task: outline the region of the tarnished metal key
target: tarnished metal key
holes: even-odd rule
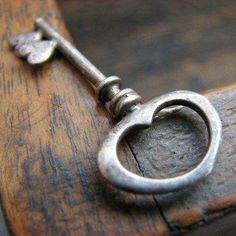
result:
[[[17,55],[26,58],[30,65],[42,64],[52,56],[55,49],[59,49],[85,76],[95,90],[96,97],[112,114],[121,120],[110,132],[104,141],[98,153],[98,166],[103,176],[115,186],[121,189],[132,192],[146,194],[171,192],[186,187],[195,183],[209,174],[213,169],[221,139],[221,121],[215,109],[209,101],[203,96],[190,91],[175,91],[153,99],[145,104],[141,104],[141,97],[133,90],[129,88],[125,89],[121,89],[121,79],[116,76],[107,77],[98,70],[89,60],[42,18],[38,18],[35,22],[37,30],[32,32],[20,34],[12,37],[8,40],[14,48]],[[186,106],[196,111],[202,117],[206,124],[209,136],[209,144],[207,152],[201,162],[194,169],[187,173],[173,178],[159,179],[148,178],[137,175],[129,171],[122,166],[118,158],[117,151],[117,147],[122,138],[130,131],[142,127],[149,127],[152,123],[156,115],[164,109],[174,105],[179,105]]]

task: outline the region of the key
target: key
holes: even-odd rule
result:
[[[155,98],[144,104],[141,103],[141,97],[133,90],[129,88],[121,89],[121,79],[116,76],[111,76],[107,77],[98,69],[77,49],[67,40],[54,29],[47,21],[42,18],[37,18],[35,22],[36,31],[16,35],[10,38],[9,42],[15,49],[16,54],[21,57],[26,58],[29,64],[34,65],[41,64],[50,59],[56,49],[60,50],[81,72],[95,90],[95,94],[98,101],[105,106],[107,110],[120,120],[107,136],[101,146],[98,152],[98,166],[101,173],[111,184],[120,189],[130,192],[144,194],[166,193],[182,189],[196,183],[210,174],[214,166],[221,140],[221,136],[222,128],[219,116],[212,104],[203,96],[194,92],[188,91],[174,91]],[[192,170],[180,176],[163,179],[158,179],[148,178],[134,174],[123,167],[118,158],[117,151],[117,147],[121,140],[132,130],[143,128],[148,128],[156,117],[162,112],[170,112],[174,110],[166,110],[171,106],[178,106],[178,108],[186,106],[194,110],[201,116],[205,123],[209,134],[209,144],[207,152],[200,163]]]

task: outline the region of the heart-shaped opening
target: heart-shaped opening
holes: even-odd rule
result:
[[[123,166],[131,172],[151,178],[167,178],[182,175],[190,171],[199,164],[206,153],[208,145],[208,135],[206,126],[200,115],[196,112],[189,108],[184,107],[179,110],[168,113],[165,114],[164,110],[158,113],[151,126],[145,129],[135,129],[129,133],[126,137],[123,138],[128,144],[134,158],[124,156],[119,150],[122,149],[124,142],[119,143],[118,150],[119,159]]]
[[[187,91],[177,91],[158,97],[141,106],[136,110],[127,116],[113,128],[107,137],[104,141],[98,154],[98,165],[101,172],[105,178],[117,187],[127,191],[149,194],[152,193],[164,193],[178,190],[193,184],[199,181],[211,173],[215,162],[221,139],[221,122],[216,110],[206,98],[193,92]],[[201,162],[194,168],[186,173],[175,177],[161,178],[150,178],[139,174],[135,174],[125,168],[121,163],[118,157],[117,150],[120,140],[132,131],[136,130],[140,127],[144,127],[151,124],[156,113],[167,107],[173,105],[183,105],[190,108],[198,113],[202,118],[207,127],[209,139],[209,143],[206,154],[203,157]],[[144,161],[146,161],[147,157],[143,156]]]

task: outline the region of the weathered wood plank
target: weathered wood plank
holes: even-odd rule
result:
[[[1,113],[0,122],[1,131],[0,142],[0,167],[1,173],[0,180],[2,204],[12,232],[18,235],[122,235],[134,234],[141,235],[163,235],[173,232],[187,231],[202,223],[208,223],[211,219],[225,214],[235,206],[235,117],[235,109],[236,87],[210,93],[209,97],[218,109],[224,124],[224,141],[216,168],[212,176],[193,188],[178,193],[159,196],[141,196],[120,192],[104,182],[97,170],[96,159],[98,147],[113,124],[107,113],[95,103],[91,90],[76,70],[59,55],[46,65],[39,68],[32,68],[24,62],[16,58],[9,48],[6,40],[8,35],[32,29],[32,23],[36,16],[42,15],[55,25],[65,36],[69,37],[59,13],[53,1],[5,1],[0,3],[0,59],[0,79]],[[137,173],[152,176],[176,175],[187,170],[199,161],[206,147],[206,140],[201,121],[182,112],[158,121],[149,134],[145,130],[127,139],[132,150],[125,144],[120,147],[121,158],[126,167]]]
[[[221,217],[236,209],[236,121],[236,86],[233,86],[212,92],[208,92],[207,95],[218,111],[223,124],[223,139],[215,168],[212,174],[203,181],[194,187],[177,192],[164,195],[157,195],[155,198],[161,208],[171,230],[175,232],[182,232],[189,231],[201,225],[207,225],[214,219]],[[141,131],[136,135],[129,138],[129,142],[132,148],[139,166],[144,176],[160,177],[177,176],[194,167],[201,159],[207,148],[207,136],[204,130],[204,124],[200,118],[196,119],[196,114],[185,109],[173,115],[159,120],[149,130]]]
[[[72,66],[59,55],[46,65],[38,68],[32,68],[25,62],[17,58],[9,47],[7,40],[9,35],[32,30],[35,18],[41,15],[48,19],[64,36],[69,37],[54,1],[50,0],[40,1],[19,0],[15,1],[0,1],[0,92],[1,100],[0,125],[1,129],[0,142],[0,180],[2,204],[12,233],[18,235],[92,235],[165,234],[168,229],[160,214],[158,207],[152,197],[143,197],[122,193],[106,185],[98,172],[96,161],[98,147],[111,127],[112,123],[103,109],[97,106],[91,90]],[[137,165],[127,147],[123,146],[120,154],[130,168],[138,172]]]
[[[192,236],[197,236],[201,235],[201,236],[205,235],[209,236],[224,235],[224,234],[231,235],[235,235],[236,229],[235,218],[236,220],[236,214],[235,212],[228,215],[223,218],[220,218],[216,220],[209,225],[209,227],[200,227],[195,230],[196,231],[190,231],[192,232],[188,234]]]

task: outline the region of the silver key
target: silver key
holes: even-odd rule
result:
[[[217,112],[210,102],[203,96],[190,91],[175,91],[153,99],[145,104],[141,104],[141,97],[133,90],[129,88],[121,89],[121,79],[116,76],[107,77],[98,70],[89,60],[42,18],[38,18],[35,22],[37,31],[18,35],[11,37],[9,41],[19,56],[25,57],[30,64],[40,64],[45,62],[52,56],[55,49],[58,49],[83,73],[94,89],[97,98],[112,114],[120,119],[119,123],[112,129],[102,144],[98,153],[98,166],[102,174],[110,183],[119,188],[130,192],[146,194],[160,193],[164,193],[178,190],[196,183],[203,178],[210,174],[214,166],[221,139],[221,122]],[[122,166],[118,158],[117,151],[117,147],[123,137],[132,130],[142,127],[149,127],[155,118],[156,114],[173,105],[177,105],[186,106],[196,111],[204,119],[209,135],[209,144],[207,152],[201,162],[194,169],[187,173],[173,178],[159,179],[146,178],[135,174],[129,171]],[[45,38],[48,40],[41,40]]]

